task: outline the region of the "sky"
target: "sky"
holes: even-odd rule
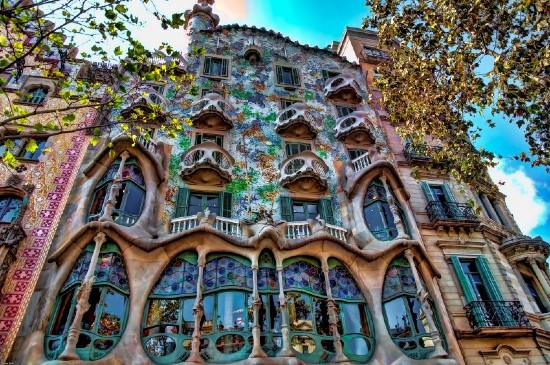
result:
[[[369,13],[361,0],[216,0],[213,9],[220,17],[220,24],[243,24],[272,29],[302,43],[323,48],[335,41],[339,41],[346,26],[360,27],[363,19]],[[550,242],[550,175],[542,168],[532,168],[527,164],[513,160],[510,156],[520,151],[528,151],[521,131],[501,120],[497,128],[492,129],[484,126],[481,117],[476,117],[477,124],[484,128],[484,132],[476,144],[503,156],[498,166],[490,170],[490,174],[495,181],[501,183],[500,190],[507,196],[506,201],[509,208],[523,233],[532,236],[540,235],[545,241]],[[136,30],[136,36],[149,47],[155,48],[161,40],[176,46],[180,43],[182,52],[185,30],[161,31],[154,21],[150,21],[144,28]],[[193,0],[166,0],[155,2],[160,10],[166,13],[181,12],[191,8],[197,2]]]

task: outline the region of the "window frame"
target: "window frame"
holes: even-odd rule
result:
[[[284,152],[285,158],[289,158],[289,157],[297,155],[297,154],[309,151],[312,152],[313,150],[313,143],[295,139],[285,139],[284,142]],[[299,150],[303,149],[301,147],[309,146],[304,150],[297,152],[298,153],[289,154],[289,148],[290,148],[294,147],[298,147],[298,151]]]
[[[343,73],[342,72],[341,70],[329,69],[322,69],[321,72],[321,76],[324,84],[327,80],[333,77],[335,77]]]
[[[18,102],[24,104],[28,105],[43,106],[46,102],[51,92],[51,88],[47,86],[43,85],[30,85],[25,87],[22,95]],[[44,95],[42,99],[39,103],[30,101],[36,97],[33,92],[38,90],[44,90]],[[30,94],[33,97],[29,97]]]
[[[46,137],[36,136],[38,137],[32,138],[17,138],[17,134],[12,135],[13,139],[10,139],[15,143],[14,149],[10,151],[15,158],[27,162],[35,161],[38,162],[40,157],[43,153],[43,151],[46,147],[49,139]],[[37,145],[37,149],[33,152],[27,151],[26,148],[31,139],[33,139]],[[7,149],[3,140],[0,144],[0,157]],[[26,155],[31,154],[28,156]]]
[[[8,202],[4,208],[0,208],[0,225],[10,224],[17,220],[17,219],[21,213],[23,206],[23,198],[19,196],[11,194],[4,194],[0,196],[0,201],[7,200]],[[19,202],[19,205],[16,210],[16,214],[14,214],[13,219],[9,221],[4,221],[5,215],[9,213],[13,209],[10,209],[12,202]]]
[[[337,119],[345,117],[356,111],[358,111],[358,107],[356,105],[346,104],[333,104],[334,112],[335,115]],[[350,109],[350,112],[344,115],[341,111],[344,109]]]
[[[303,103],[304,99],[285,97],[280,97],[278,102],[279,110],[283,110],[297,103]],[[283,105],[286,103],[291,103],[286,106]]]
[[[526,285],[526,289],[528,290],[526,294],[531,296],[539,308],[540,313],[550,313],[550,305],[548,298],[544,292],[544,290],[541,286],[540,283],[536,277],[532,275],[524,273],[520,271],[521,278]],[[535,293],[536,297],[533,295],[532,288]]]
[[[291,89],[299,88],[303,88],[303,76],[300,68],[296,66],[285,63],[274,63],[273,71],[274,75],[275,85],[281,87]],[[288,70],[292,79],[292,83],[284,83],[284,71]]]
[[[221,79],[226,80],[230,79],[231,71],[231,57],[224,56],[213,54],[206,54],[201,58],[200,76],[212,79],[221,80]],[[211,68],[212,60],[220,60],[220,74],[212,74],[210,69],[206,70],[207,63],[209,63],[209,67]],[[224,74],[224,67],[226,72]],[[224,66],[225,62],[225,68]]]

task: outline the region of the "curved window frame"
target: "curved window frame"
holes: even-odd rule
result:
[[[49,88],[44,86],[33,86],[28,89],[21,98],[21,102],[24,103],[32,104],[36,105],[40,105],[44,104],[49,92]]]
[[[21,212],[23,205],[23,200],[20,196],[12,195],[0,195],[0,224],[9,224],[15,221],[18,217]],[[4,205],[3,202],[7,202]]]
[[[398,236],[398,231],[394,221],[393,213],[391,211],[386,192],[383,183],[377,178],[371,181],[368,186],[363,201],[363,213],[365,224],[373,236],[380,241],[390,241],[394,239]],[[399,215],[404,227],[405,233],[409,233],[408,225],[401,207],[397,199],[393,198],[398,209]],[[379,221],[380,226],[374,226],[374,219]],[[396,197],[390,185],[387,186],[394,197]],[[373,208],[369,213],[366,209]],[[374,194],[369,198],[371,192]]]
[[[427,359],[433,351],[435,349],[429,328],[427,323],[422,323],[421,316],[422,311],[420,302],[416,294],[416,285],[410,264],[404,256],[398,256],[392,260],[387,269],[384,279],[382,297],[382,301],[384,320],[390,336],[397,347],[408,356],[414,359]],[[409,335],[403,336],[403,334],[392,333],[390,322],[388,318],[388,309],[391,303],[394,308],[400,307],[401,311],[404,315],[400,317],[395,315],[397,325],[393,326],[398,330],[398,325],[400,318],[404,324],[403,330],[405,331],[408,324],[409,328]],[[428,300],[433,313],[434,322],[438,328],[444,348],[446,344],[444,339],[436,310],[434,305],[429,298]],[[387,285],[390,270],[396,270],[395,275],[390,277],[391,278],[398,276],[394,281],[394,288],[398,289],[391,292]],[[425,289],[425,285],[421,278],[421,284]],[[424,346],[428,344],[432,341],[430,346]]]
[[[119,225],[128,226],[134,225],[139,219],[145,205],[146,197],[146,192],[145,183],[140,166],[135,158],[131,158],[126,160],[124,165],[120,189],[116,197],[112,217],[113,221]],[[106,199],[108,199],[113,182],[120,165],[120,159],[116,159],[110,166],[98,183],[94,189],[88,210],[88,222],[98,220],[103,214],[103,210]],[[134,204],[135,196],[131,198],[132,194],[139,194],[141,201],[138,214],[131,214],[127,212],[130,204]],[[125,175],[127,167],[137,169],[138,173],[134,179],[131,174]],[[137,180],[141,177],[141,181]]]
[[[98,360],[110,353],[117,345],[124,332],[128,316],[130,299],[128,278],[123,258],[118,248],[114,243],[106,242],[102,246],[94,275],[98,278],[93,285],[89,300],[90,308],[83,316],[80,334],[76,347],[76,352],[82,360]],[[84,251],[79,257],[59,293],[46,331],[44,347],[46,357],[51,360],[57,359],[64,349],[70,327],[76,313],[78,291],[87,272],[94,248],[94,244],[88,244]],[[114,322],[115,313],[108,313],[109,302],[108,295],[112,295],[112,300],[123,299],[123,308],[118,308],[123,314]],[[124,288],[110,281],[113,276],[124,279]],[[118,259],[121,264],[116,271],[111,270],[118,267],[111,265],[113,261]],[[107,269],[108,281],[101,280]],[[55,334],[51,333],[57,328],[59,332]],[[91,340],[86,344],[86,337]],[[117,304],[115,300],[110,304]],[[122,274],[118,270],[123,270]],[[105,347],[110,342],[109,346]]]

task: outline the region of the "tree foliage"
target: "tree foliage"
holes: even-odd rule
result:
[[[167,122],[161,126],[173,135],[186,121],[170,115],[165,106],[155,102],[149,103],[148,108],[135,108],[127,116],[108,116],[110,110],[119,108],[138,96],[148,97],[147,85],[151,82],[177,84],[175,91],[181,93],[188,92],[192,87],[193,77],[181,71],[183,58],[171,45],[164,43],[155,51],[146,49],[140,41],[134,37],[132,30],[143,25],[141,20],[129,8],[142,5],[165,28],[178,28],[184,24],[181,13],[163,15],[157,10],[154,2],[147,0],[137,1],[123,0],[95,1],[85,0],[0,0],[0,74],[7,75],[0,79],[0,97],[2,101],[2,116],[0,120],[0,143],[3,147],[2,161],[12,166],[18,162],[12,154],[16,139],[27,138],[26,149],[33,152],[36,147],[35,137],[45,137],[87,129],[93,134],[92,143],[96,142],[106,128],[118,125],[134,140],[147,129],[144,124],[162,114]],[[24,103],[27,90],[22,89],[15,92],[6,87],[10,79],[18,80],[27,74],[36,74],[54,81],[55,89],[51,94],[57,101],[32,105]],[[115,62],[117,66],[101,65],[109,74],[107,79],[98,80],[70,72],[70,63],[91,64],[87,59]],[[79,125],[79,109],[97,108],[105,118],[98,125],[88,126]],[[84,46],[88,51],[78,54],[78,46]]]
[[[515,123],[525,135],[530,150],[513,157],[538,166],[550,167],[550,63],[549,24],[550,0],[494,0],[486,1],[454,0],[414,0],[410,1],[388,0],[366,0],[372,16],[366,19],[364,26],[378,29],[381,46],[388,51],[391,60],[380,67],[377,85],[383,94],[383,101],[390,111],[389,120],[396,125],[402,137],[409,139],[415,145],[422,145],[424,136],[430,136],[447,146],[442,150],[434,149],[431,154],[438,166],[466,181],[476,180],[484,173],[484,166],[492,163],[495,156],[482,148],[474,149],[471,141],[479,137],[482,130],[471,122],[474,117],[485,119],[488,127],[495,127],[497,123],[493,119]]]

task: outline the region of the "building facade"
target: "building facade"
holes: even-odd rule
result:
[[[193,122],[172,139],[161,126],[167,122],[161,114],[142,126],[143,135],[135,141],[113,129],[95,146],[87,145],[87,136],[76,137],[81,144],[62,199],[36,266],[26,271],[30,279],[16,315],[21,317],[6,332],[4,358],[20,364],[64,363],[133,364],[213,363],[286,364],[350,363],[361,364],[546,364],[550,358],[546,314],[550,307],[550,284],[545,262],[550,248],[544,241],[523,236],[500,195],[490,194],[491,189],[464,186],[422,168],[425,155],[403,142],[389,124],[373,83],[376,65],[386,57],[372,32],[347,27],[343,39],[328,50],[299,44],[271,30],[237,25],[221,26],[208,1],[201,1],[187,12],[188,54],[201,53],[180,62],[182,71],[197,76],[195,93],[182,93],[171,81],[147,83],[118,110],[111,110],[111,115],[129,116],[154,104]],[[13,288],[15,277],[3,286],[2,317],[7,318]],[[14,257],[24,264],[34,239],[24,238]],[[47,192],[34,190],[29,200],[52,196]],[[13,222],[33,221],[25,210]],[[420,169],[420,181],[410,177],[414,166]],[[17,266],[10,273],[22,275]]]

